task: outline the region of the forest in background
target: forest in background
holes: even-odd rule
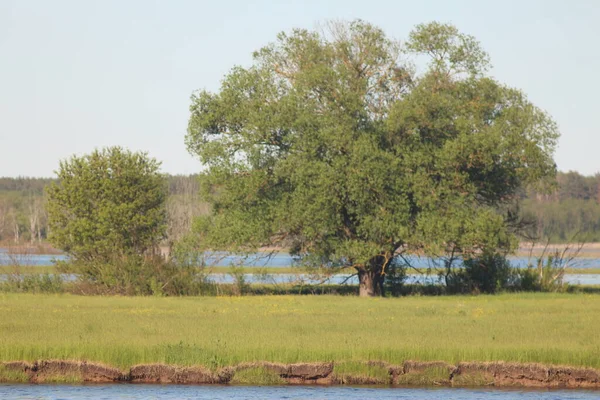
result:
[[[600,242],[600,174],[586,176],[572,172],[558,172],[556,189],[549,193],[539,193],[531,189],[522,192],[521,211],[523,216],[534,221],[528,233],[539,241],[549,241],[553,243],[564,243],[575,239],[590,242]],[[45,208],[44,189],[54,179],[21,177],[15,178],[0,177],[0,243],[43,243],[48,235],[47,216]],[[168,225],[168,236],[164,244],[168,246],[182,237],[191,227],[193,218],[209,211],[208,205],[200,201],[197,175],[167,175],[167,181],[169,194],[167,203]]]
[[[594,242],[600,242],[600,174],[586,176],[574,171],[558,172],[555,189],[549,193],[540,193],[530,189],[524,192],[521,203],[521,211],[525,217],[531,218],[534,222],[529,234],[542,242],[549,241],[553,243],[564,243],[577,241]]]
[[[12,178],[0,177],[0,243],[8,244],[13,243],[43,243],[48,235],[47,213],[44,206],[45,202],[44,188],[55,180],[47,178],[30,178],[24,177]],[[208,205],[199,200],[199,189],[197,176],[167,175],[168,194],[167,207],[168,225],[167,238],[163,244],[167,246],[175,242],[190,230],[192,221],[194,217],[208,212]]]

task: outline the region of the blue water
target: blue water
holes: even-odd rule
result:
[[[245,282],[250,283],[279,284],[291,283],[304,284],[340,284],[344,283],[356,286],[359,282],[357,277],[346,274],[338,274],[322,278],[305,274],[268,274],[264,275],[256,274],[244,274]],[[565,274],[564,282],[569,284],[586,285],[600,285],[600,274]],[[403,283],[412,284],[443,284],[444,282],[434,275],[408,275]],[[229,274],[211,274],[208,278],[212,281],[218,283],[235,283],[235,278]]]
[[[352,277],[347,274],[339,274],[328,277],[320,278],[305,274],[243,274],[244,281],[250,284],[254,283],[269,284],[302,284],[306,285],[325,284],[341,284],[358,285],[358,279],[356,276]],[[600,285],[600,274],[566,274],[564,280],[565,283],[577,285]],[[445,284],[436,276],[414,275],[408,275],[403,283],[410,284]],[[236,278],[229,274],[208,274],[208,280],[217,283],[229,284],[234,283]],[[70,282],[77,280],[77,274],[60,274],[63,281]],[[4,274],[0,274],[0,282],[7,280],[10,275]]]
[[[57,261],[63,260],[67,260],[67,257],[63,255],[32,254],[9,254],[6,249],[0,248],[0,265],[12,265],[16,264],[20,265],[37,266],[51,266]]]
[[[372,399],[385,400],[391,399],[432,400],[502,400],[520,399],[529,400],[596,400],[600,398],[600,391],[572,390],[514,390],[480,389],[430,388],[389,388],[343,387],[292,386],[276,387],[236,386],[203,386],[122,384],[102,385],[0,385],[0,399],[46,399],[50,400],[111,399],[164,399],[168,400],[183,399],[246,400],[271,399],[305,399],[354,400]]]
[[[288,267],[298,265],[292,257],[284,253],[257,253],[247,257],[215,252],[207,255],[204,261],[206,266],[230,266],[235,265],[253,267]],[[274,274],[268,275],[244,274],[247,283],[268,283],[277,284],[294,282],[308,284],[326,283],[337,284],[341,283],[358,284],[358,279],[354,277],[348,279],[349,275],[345,274],[334,275],[326,279],[305,274]],[[8,254],[6,249],[0,249],[0,265],[52,266],[56,261],[68,259],[63,255],[46,255]],[[564,281],[571,284],[592,285],[600,285],[600,275],[567,274]],[[423,257],[410,257],[410,263],[417,268],[435,268],[441,266],[441,259],[435,259]],[[430,276],[419,275],[408,275],[405,283],[435,284],[440,283],[434,270]],[[579,268],[600,268],[600,259],[590,258],[579,258],[572,263],[572,267]],[[229,274],[214,274],[209,277],[212,281],[223,283],[232,283],[235,279]],[[510,262],[514,267],[524,268],[528,265],[529,259],[525,257],[511,257]],[[75,275],[64,275],[63,278],[68,281],[76,279]],[[1,274],[0,280],[5,279]]]
[[[297,265],[297,263],[292,257],[285,253],[256,253],[247,257],[224,253],[214,252],[207,255],[204,261],[206,266],[223,266],[240,265],[252,267],[288,267]],[[7,253],[6,249],[0,249],[0,265],[8,265],[18,263],[19,265],[52,266],[56,260],[65,260],[68,258],[63,255],[48,255],[44,254],[26,255],[11,255]],[[418,268],[440,267],[443,261],[439,258],[415,257],[408,258],[413,267]],[[575,268],[600,268],[600,258],[578,258],[570,265]],[[523,268],[527,266],[530,261],[527,257],[509,257],[511,264],[516,267]]]

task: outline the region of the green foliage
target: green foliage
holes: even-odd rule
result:
[[[586,176],[572,172],[558,172],[555,186],[538,191],[531,187],[521,192],[520,214],[525,221],[530,221],[531,225],[526,232],[527,237],[558,243],[566,243],[576,234],[587,242],[600,242],[600,175]],[[47,237],[47,223],[42,194],[45,187],[55,180],[36,178],[0,178],[0,242],[14,241],[15,233],[15,221],[22,241],[30,241],[37,233],[32,231],[29,222],[36,205],[40,205],[38,222],[42,241]],[[193,216],[209,214],[209,205],[197,198],[198,186],[198,177],[194,175],[187,176],[169,175],[167,179],[169,188],[169,195],[167,203],[168,217],[168,244],[176,243],[188,233]]]
[[[496,253],[484,253],[484,254],[464,260],[462,269],[451,271],[446,279],[447,289],[450,293],[462,292],[463,293],[494,293],[514,287],[517,280],[517,271],[510,264],[504,255]]]
[[[186,144],[190,152],[198,156],[207,169],[200,175],[202,197],[212,205],[212,215],[201,218],[195,226],[205,248],[243,251],[265,246],[287,246],[304,263],[336,267],[351,266],[358,270],[362,281],[376,287],[366,288],[364,294],[379,294],[383,286],[381,280],[397,252],[419,250],[430,256],[450,251],[469,255],[481,250],[506,252],[516,248],[518,225],[511,210],[521,187],[554,177],[555,167],[552,157],[559,133],[551,118],[529,102],[521,92],[507,87],[484,74],[489,60],[475,39],[458,32],[454,26],[434,23],[417,26],[410,36],[405,51],[379,28],[362,21],[347,23],[331,23],[327,34],[303,30],[279,34],[277,41],[254,53],[254,65],[248,68],[236,67],[224,79],[219,93],[199,92],[193,96]],[[428,71],[418,76],[404,59],[424,54],[432,57]]]
[[[75,156],[66,161],[61,161],[58,173],[59,180],[47,189],[50,242],[70,256],[69,261],[60,264],[60,271],[78,274],[80,279],[93,285],[94,292],[136,295],[166,295],[199,294],[199,288],[204,282],[198,278],[196,269],[181,268],[154,255],[166,233],[166,216],[165,203],[167,192],[165,177],[159,172],[160,163],[143,153],[135,153],[116,147],[110,147],[79,158]]]
[[[33,194],[41,196],[44,192],[45,188],[55,179],[47,178],[40,178],[18,177],[14,178],[6,177],[0,177],[0,192],[16,192],[20,193]]]
[[[49,239],[52,244],[66,253],[76,262],[105,262],[123,256],[139,255],[155,249],[159,242],[165,235],[166,221],[165,206],[166,190],[164,177],[159,172],[160,163],[143,153],[134,153],[118,147],[110,147],[81,157],[73,156],[70,160],[61,161],[57,174],[59,181],[47,188],[49,225],[51,233]]]
[[[33,293],[60,293],[64,292],[64,282],[60,275],[44,273],[45,274],[22,274],[14,273],[6,276],[6,280],[0,282],[0,292]]]
[[[232,265],[229,269],[229,275],[232,277],[233,281],[234,295],[242,295],[248,292],[249,285],[246,281],[244,267]]]
[[[568,259],[558,251],[545,257],[539,257],[525,269],[518,271],[520,280],[520,289],[527,291],[560,292],[567,290],[567,286],[564,282],[564,277],[568,267]]]
[[[166,261],[159,256],[130,255],[123,257],[106,258],[84,262],[59,262],[59,271],[67,273],[76,273],[82,281],[92,285],[88,293],[83,285],[78,286],[83,294],[109,294],[171,296],[198,295],[205,294],[210,291],[210,285],[206,279],[206,274],[203,270],[194,267],[177,265],[173,262]]]
[[[566,172],[559,172],[557,175],[557,191],[553,194],[561,201],[570,199],[591,200],[595,200],[596,202],[600,202],[600,174],[596,174],[591,176],[584,176],[574,171],[570,171]]]
[[[467,73],[473,75],[477,75],[487,70],[489,65],[489,56],[481,49],[477,40],[472,36],[460,33],[457,28],[451,25],[433,22],[426,24],[418,24],[410,34],[408,45],[409,49],[418,53],[429,54],[436,69],[447,73]]]
[[[404,282],[406,278],[406,274],[407,266],[402,262],[398,260],[394,260],[389,266],[387,270],[385,282],[386,288],[386,293],[387,293],[393,296],[398,296],[403,293]]]
[[[547,240],[553,243],[567,243],[575,236],[587,242],[600,242],[600,204],[594,199],[587,199],[569,198],[562,200],[538,201],[533,198],[530,198],[523,201],[523,214],[537,222],[529,229],[529,235],[539,240]]]
[[[526,233],[529,237],[554,243],[565,243],[576,234],[587,242],[600,242],[600,175],[586,176],[572,172],[558,172],[555,186],[538,192],[531,187],[521,192],[520,215],[532,224]],[[36,239],[37,233],[31,231],[30,221],[33,216],[39,228],[41,239],[45,241],[47,234],[47,221],[43,196],[44,187],[52,183],[55,179],[29,178],[0,178],[0,242],[4,242],[4,246],[15,238],[15,221],[21,242]],[[194,215],[209,214],[209,205],[198,198],[198,175],[168,175],[169,196],[167,202],[168,219],[167,244],[176,243],[188,233]]]
[[[199,266],[204,267],[205,265],[204,254],[199,244],[197,235],[191,232],[189,232],[173,244],[170,255],[171,259],[177,264],[183,267],[194,267]]]
[[[14,178],[0,177],[0,243],[6,247],[8,240],[21,244],[25,241],[32,242],[46,240],[48,232],[44,193],[45,188],[53,183],[58,183],[58,179],[32,178]],[[207,213],[207,204],[198,200],[198,180],[196,175],[168,175],[166,179],[168,184],[167,212],[168,218],[168,244],[172,244],[188,232],[193,216]]]

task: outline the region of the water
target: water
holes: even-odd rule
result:
[[[565,274],[564,282],[575,285],[600,285],[600,275],[594,274]]]
[[[306,285],[327,284],[341,284],[358,285],[358,277],[345,274],[339,274],[324,278],[320,278],[305,274],[243,274],[245,282],[252,284],[256,283],[265,284],[302,284]],[[577,285],[600,285],[600,274],[566,274],[564,280],[567,283]],[[416,275],[408,275],[403,283],[410,284],[443,284],[445,283],[436,276]],[[210,274],[207,279],[215,283],[227,284],[231,284],[235,282],[235,278],[229,274]],[[74,282],[79,277],[75,274],[59,274],[63,281],[68,282]],[[8,280],[9,275],[5,274],[0,274],[0,282]]]
[[[264,275],[256,274],[244,274],[244,280],[248,283],[279,284],[295,283],[300,284],[340,284],[359,285],[358,277],[347,274],[338,274],[324,278],[320,278],[306,274],[268,274]],[[600,274],[565,274],[564,281],[566,283],[580,285],[600,285]],[[445,284],[438,276],[433,275],[407,275],[403,283],[410,284]],[[221,283],[230,284],[235,282],[235,278],[231,275],[227,274],[211,274],[207,278],[216,283]]]
[[[87,385],[0,385],[0,399],[62,399],[66,400],[93,399],[208,399],[220,400],[301,399],[353,400],[372,399],[384,400],[391,399],[432,400],[511,400],[516,398],[527,400],[591,400],[600,398],[600,391],[576,390],[515,390],[481,389],[431,388],[389,388],[343,387],[291,386],[279,387],[229,386],[140,385],[136,384]]]
[[[297,265],[297,262],[289,255],[285,253],[254,253],[247,257],[218,252],[207,253],[205,260],[205,265],[210,266],[222,266],[241,265],[251,267],[288,267]],[[0,265],[8,265],[16,263],[22,265],[45,266],[52,266],[56,260],[66,260],[67,256],[61,255],[33,254],[34,255],[9,255],[6,250],[0,248]],[[413,256],[408,258],[412,266],[416,268],[423,268],[438,267],[442,265],[442,260],[439,258],[417,257]],[[578,258],[571,265],[572,267],[585,269],[590,268],[600,268],[600,258]],[[530,261],[528,257],[509,257],[511,264],[516,267],[522,268],[526,267]]]
[[[241,265],[251,267],[288,267],[297,265],[296,261],[286,253],[256,253],[246,257],[218,252],[208,253],[204,262],[208,266],[220,266]],[[249,283],[281,284],[290,283],[316,284],[320,283],[341,284],[339,283],[358,284],[357,277],[349,278],[349,274],[342,274],[334,275],[328,278],[319,278],[306,274],[245,274],[244,279]],[[6,250],[0,248],[0,265],[9,265],[14,264],[34,266],[52,266],[57,260],[66,260],[67,256],[42,254],[28,255],[9,255]],[[600,285],[600,275],[594,274],[566,274],[565,283],[585,285]],[[424,257],[410,257],[411,264],[417,268],[439,267],[442,260]],[[440,283],[434,271],[430,276],[420,275],[408,275],[405,283],[435,284]],[[575,268],[600,268],[600,258],[579,258],[571,265]],[[231,275],[223,274],[212,274],[208,279],[219,283],[233,283],[234,279]],[[510,262],[514,267],[524,268],[528,265],[529,259],[525,257],[511,257]],[[70,281],[76,280],[76,275],[62,275],[63,280]],[[6,276],[0,275],[0,281],[5,280]]]
[[[15,265],[13,264],[32,266],[50,266],[54,265],[55,261],[67,260],[67,257],[63,255],[56,255],[38,254],[32,255],[16,254],[8,254],[4,249],[0,249],[0,265]]]
[[[279,284],[286,284],[290,283],[303,284],[343,284],[358,285],[358,277],[350,274],[338,274],[327,277],[320,277],[301,273],[296,274],[243,274],[245,282],[250,283]],[[438,276],[412,275],[407,275],[404,283],[436,284],[440,283]],[[235,282],[235,277],[229,274],[211,274],[207,278],[216,283],[230,284]]]

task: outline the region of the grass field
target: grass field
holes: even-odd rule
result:
[[[123,369],[138,363],[159,362],[182,365],[200,364],[213,368],[249,361],[328,361],[345,362],[377,360],[399,363],[405,360],[482,361],[500,360],[600,367],[600,296],[580,294],[509,294],[494,296],[476,296],[413,297],[389,299],[364,299],[340,296],[271,296],[182,298],[124,297],[84,297],[65,295],[0,294],[0,361],[48,359],[81,359],[103,362]]]

